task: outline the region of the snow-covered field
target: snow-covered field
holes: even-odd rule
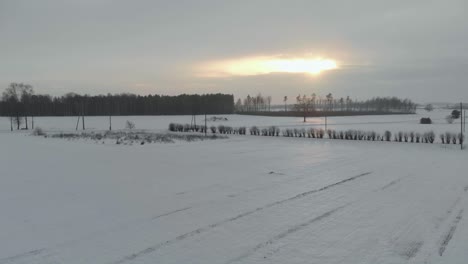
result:
[[[339,117],[330,117],[327,119],[328,129],[345,130],[350,129],[368,131],[375,131],[382,134],[386,129],[395,134],[400,131],[405,132],[422,132],[433,131],[437,133],[453,132],[460,133],[460,119],[455,120],[453,124],[447,124],[445,117],[451,113],[451,110],[437,109],[431,112],[420,110],[417,114],[409,115],[363,116]],[[229,121],[208,121],[208,126],[228,125],[234,127],[246,126],[247,128],[254,125],[259,127],[276,126],[280,128],[294,128],[309,127],[324,128],[325,118],[307,118],[307,122],[303,124],[303,118],[299,117],[267,117],[236,115],[217,115],[219,116],[226,117]],[[135,124],[137,129],[164,131],[168,130],[168,123],[172,123],[190,124],[192,116],[113,116],[112,121],[113,129],[124,129],[127,119]],[[49,131],[75,131],[77,121],[77,117],[35,117],[35,125],[40,127]],[[86,130],[107,130],[109,127],[109,117],[103,116],[96,117],[85,117]],[[10,124],[8,118],[0,117],[0,131],[10,131]],[[420,125],[419,121],[421,117],[429,117],[433,120],[433,125]],[[200,125],[204,124],[204,116],[198,115],[195,120]],[[79,124],[79,129],[81,129],[81,120]],[[209,119],[214,116],[208,116]]]
[[[126,146],[30,136],[28,132],[9,132],[8,119],[0,118],[0,263],[204,263],[468,263],[468,202],[467,151],[451,145],[325,140],[275,137],[235,136],[220,140]],[[406,131],[458,132],[460,124],[446,124],[444,118],[448,110],[406,116],[381,116],[329,118],[330,127],[348,129]],[[163,117],[114,117],[114,129],[123,128],[126,120],[134,121],[137,129],[165,131],[169,122],[190,123],[190,116],[167,116]],[[227,122],[212,122],[231,126],[274,125],[282,127],[303,126],[300,118],[279,118],[230,115]],[[36,125],[48,131],[74,131],[77,118],[36,117]],[[108,126],[106,117],[89,117],[85,120],[90,130],[104,130]],[[435,124],[426,126],[417,124],[421,116],[432,118]],[[322,126],[323,118],[311,118],[306,125]]]

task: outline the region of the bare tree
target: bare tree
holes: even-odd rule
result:
[[[272,98],[273,97],[269,96],[267,98],[268,107],[268,111],[271,111],[271,104]]]
[[[241,112],[242,110],[242,100],[239,98],[236,103],[235,105],[235,109],[236,111]]]
[[[285,105],[285,112],[287,112],[287,103],[288,97],[286,96],[285,95],[283,101]]]
[[[132,122],[128,120],[126,122],[125,128],[131,130],[135,128],[135,124]]]
[[[303,113],[304,121],[302,122],[306,122],[306,118],[310,111],[311,111],[312,99],[304,95],[302,97],[299,95],[296,97],[296,101],[295,110]]]
[[[24,115],[25,123],[26,127],[24,128],[28,129],[28,115],[30,115],[32,116],[33,111],[31,111],[31,100],[34,93],[32,86],[24,83],[21,89],[21,103],[23,104],[24,108]]]
[[[312,109],[312,110],[316,110],[316,100],[317,96],[314,92],[311,96],[311,101],[312,107],[311,105]]]
[[[333,97],[331,93],[330,93],[326,95],[326,97],[328,105],[328,110],[331,111],[333,110]]]
[[[424,109],[428,112],[430,112],[434,110],[434,108],[432,104],[427,104]]]
[[[29,106],[31,97],[33,93],[33,90],[31,85],[20,83],[11,83],[5,90],[2,95],[2,100],[8,103],[9,112],[11,123],[15,123],[18,130],[19,130],[22,123],[22,114],[25,118],[26,124],[26,128],[28,128],[27,119],[27,113]]]

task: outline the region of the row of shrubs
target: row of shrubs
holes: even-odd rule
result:
[[[246,127],[242,127],[234,128],[230,126],[219,125],[218,127],[214,126],[208,127],[197,125],[182,124],[170,123],[169,126],[169,131],[176,132],[198,132],[205,133],[205,129],[206,130],[208,130],[206,132],[211,131],[211,133],[216,134],[216,133],[223,134],[232,134],[245,135],[247,130],[247,128]]]
[[[300,129],[287,129],[283,130],[283,136],[288,137],[297,137],[320,138],[324,138],[326,134],[329,139],[354,140],[382,141],[406,142],[419,143],[433,143],[435,140],[435,136],[434,132],[419,133],[409,132],[400,132],[396,134],[392,137],[392,133],[389,131],[387,131],[382,135],[373,131],[349,130],[344,131],[328,130],[326,132],[322,129],[317,129],[313,128],[307,129],[304,128]]]
[[[259,136],[280,136],[280,134],[285,137],[294,137],[315,138],[322,139],[326,136],[330,139],[353,140],[381,141],[394,142],[421,143],[434,143],[436,139],[436,134],[432,131],[423,133],[409,132],[400,132],[393,134],[389,131],[385,131],[382,135],[373,131],[349,130],[344,131],[330,130],[325,131],[324,129],[318,128],[288,128],[281,130],[277,127],[273,126],[266,128],[259,128],[256,126],[252,126],[249,130],[250,135]],[[211,125],[210,130],[213,134],[217,133],[224,134],[233,134],[246,135],[246,127],[233,128],[229,126],[221,125],[217,127]],[[195,126],[176,124],[171,123],[169,126],[169,131],[186,132],[204,132],[204,126]],[[463,142],[464,138],[461,134],[447,132],[439,136],[443,144],[459,144]]]
[[[440,134],[440,138],[442,142],[442,144],[462,144],[464,141],[464,136],[460,133],[457,134],[455,133],[446,132],[445,134]]]
[[[259,129],[258,127],[254,126],[249,129],[250,135],[265,136],[279,136],[280,132],[280,129],[274,126],[268,127],[270,128],[265,128]]]
[[[398,132],[398,133],[394,135],[393,141],[397,142],[401,142],[422,143],[434,143],[436,136],[434,132],[433,131],[429,131],[429,132],[422,133],[408,132]],[[387,136],[386,137],[387,141],[391,141],[387,139],[391,137],[391,135],[392,134],[388,135],[389,131],[384,132]]]

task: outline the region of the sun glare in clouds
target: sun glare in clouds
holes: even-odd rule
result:
[[[261,75],[273,73],[302,73],[314,75],[318,75],[324,71],[338,68],[337,62],[335,60],[323,58],[295,58],[273,57],[253,57],[247,58],[212,62],[201,65],[198,70],[200,76],[207,77],[243,76]]]

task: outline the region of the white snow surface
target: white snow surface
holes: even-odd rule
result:
[[[31,136],[29,132],[10,132],[8,120],[3,117],[0,121],[0,263],[201,263],[205,264],[234,263],[468,263],[468,202],[467,151],[453,145],[397,143],[230,135],[228,139],[168,144],[151,144],[127,146]],[[442,117],[447,113],[434,111],[428,114],[401,116],[378,116],[330,118],[330,122],[347,129],[369,129],[373,130],[457,132],[460,124],[446,124]],[[132,120],[139,129],[165,131],[169,122],[190,123],[190,116],[166,116],[162,117],[114,117],[115,128],[123,128],[125,120]],[[221,123],[237,126],[263,125],[302,126],[301,118],[282,118],[227,115],[229,121]],[[48,131],[74,131],[76,118],[66,117],[36,117],[36,125]],[[91,117],[86,119],[90,130],[103,130],[107,128],[106,117]],[[437,123],[428,127],[417,124],[420,116],[432,116]],[[307,125],[320,124],[320,118],[311,119]]]
[[[422,132],[433,131],[437,134],[448,132],[456,133],[460,132],[460,119],[455,120],[453,124],[447,124],[445,117],[451,113],[451,110],[437,109],[431,112],[427,112],[421,109],[417,114],[403,115],[387,115],[381,116],[377,115],[363,116],[337,117],[327,117],[328,129],[345,130],[352,129],[366,131],[374,131],[381,133],[388,130],[395,134],[400,131],[405,132]],[[239,127],[244,126],[248,128],[252,126],[265,127],[276,126],[281,129],[288,128],[325,128],[325,117],[307,118],[307,122],[303,123],[303,117],[271,117],[239,115],[208,115],[207,120],[214,116],[221,117],[226,117],[229,121],[208,121],[206,126],[228,125],[234,127]],[[127,120],[133,122],[138,130],[167,131],[169,123],[191,124],[192,116],[112,116],[112,125],[113,129],[124,129]],[[78,117],[35,117],[35,126],[40,127],[48,131],[75,131]],[[109,127],[109,117],[105,116],[87,116],[85,119],[86,130],[107,130]],[[10,131],[10,124],[8,118],[0,117],[0,131]],[[419,122],[421,117],[430,117],[434,123],[430,125],[421,125]],[[204,125],[204,115],[196,115],[196,125]],[[79,125],[79,131],[82,128],[81,119]]]

